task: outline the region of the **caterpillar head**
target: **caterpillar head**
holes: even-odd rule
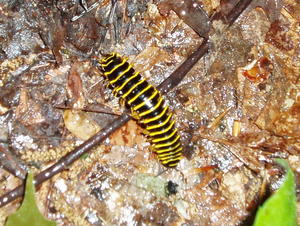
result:
[[[97,67],[102,71],[104,71],[105,66],[110,63],[110,61],[114,59],[114,58],[118,56],[118,54],[114,52],[107,54],[103,54],[103,56],[105,57],[101,58],[98,56],[93,56],[92,59],[93,65]]]
[[[118,54],[114,52],[111,53],[103,55],[105,56],[100,60],[100,64],[104,64],[109,63],[109,61],[113,59],[114,57],[118,56]]]

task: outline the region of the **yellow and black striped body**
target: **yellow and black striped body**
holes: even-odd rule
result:
[[[126,58],[122,58],[119,54],[111,53],[103,59],[99,61],[100,65],[100,69],[107,80],[113,89],[113,93],[124,101],[126,106],[131,110],[133,117],[137,119],[139,123],[145,130],[152,144],[152,149],[158,156],[158,158],[163,165],[167,167],[176,167],[182,156],[182,146],[180,141],[180,137],[175,126],[175,122],[172,118],[172,113],[170,113],[165,103],[163,98],[157,89],[146,81],[140,74],[133,69],[131,64],[128,63]]]

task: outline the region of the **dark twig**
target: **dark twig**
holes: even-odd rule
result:
[[[37,186],[58,173],[62,171],[71,164],[94,147],[98,145],[108,136],[115,130],[123,125],[131,119],[130,115],[124,114],[108,126],[86,141],[79,146],[74,149],[74,150],[63,157],[56,163],[42,172],[35,176],[35,185]],[[22,196],[24,191],[24,187],[25,186],[21,185],[11,191],[0,197],[0,207],[1,207],[16,199],[17,198]]]
[[[237,4],[230,12],[226,17],[226,19],[230,26],[231,25],[234,23],[234,22],[241,14],[250,4],[253,1],[251,0],[240,0]]]
[[[89,151],[98,145],[115,130],[123,125],[131,119],[131,116],[125,113],[108,126],[89,139],[69,153],[63,157],[56,163],[52,166],[35,176],[35,185],[37,186],[45,181],[63,170],[75,161],[81,156]],[[167,79],[158,86],[158,89],[163,93],[167,92],[179,84],[186,74],[198,61],[208,50],[209,48],[207,41],[205,40],[196,51],[181,64]],[[24,187],[25,186],[21,185],[16,188],[0,197],[0,207],[4,206],[17,198],[22,196],[24,191]],[[242,3],[237,5],[238,9],[247,7],[247,5],[251,3],[251,0],[241,0]],[[235,14],[235,8],[229,13],[234,13],[234,16],[228,16],[228,21],[234,21],[238,16],[243,11],[239,11],[239,14]]]
[[[62,109],[66,110],[67,109],[78,110],[86,112],[90,112],[106,114],[117,116],[120,116],[120,114],[117,114],[113,112],[110,108],[104,105],[96,104],[98,105],[92,105],[92,104],[85,106],[81,108],[75,108],[71,106],[68,106],[64,104],[60,104],[53,106],[58,109]]]
[[[171,75],[167,78],[157,87],[161,92],[163,94],[167,93],[169,91],[178,85],[182,80],[185,76],[198,61],[208,50],[209,48],[207,40],[204,40],[201,45],[197,48],[197,50],[190,55]]]
[[[235,22],[235,21],[241,14],[250,4],[253,1],[251,0],[240,0],[227,15],[223,15],[222,12],[218,12],[214,14],[211,18],[211,21],[216,20],[222,20],[222,21],[230,26]]]
[[[24,165],[19,162],[17,158],[10,153],[6,148],[1,145],[0,146],[0,167],[9,172],[15,176],[23,180],[25,179],[27,173]]]

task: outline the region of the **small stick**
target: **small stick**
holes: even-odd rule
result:
[[[26,178],[26,173],[27,175],[26,168],[26,167],[21,164],[16,157],[11,154],[6,148],[1,145],[0,146],[0,167],[17,177],[23,180]]]
[[[76,16],[75,16],[70,20],[73,22],[84,16],[85,14],[91,11],[97,7],[99,7],[97,6],[101,3],[98,2],[96,2],[89,7],[90,8],[84,8],[87,6],[83,4],[82,7],[83,5],[84,11],[82,13]]]
[[[210,19],[212,20],[210,21],[217,20],[222,20],[222,21],[230,26],[232,25],[245,9],[251,4],[252,0],[240,0],[227,15],[224,15],[220,12],[215,13]]]
[[[240,0],[235,7],[231,10],[229,14],[225,16],[227,23],[228,21],[229,25],[232,25],[235,21],[241,14],[250,4],[253,1],[251,0]]]
[[[209,46],[207,40],[205,39],[202,43],[196,50],[196,51],[191,54],[172,74],[167,78],[157,87],[163,95],[169,91],[178,85],[182,80],[185,76],[198,61],[200,58],[206,54],[209,48]]]

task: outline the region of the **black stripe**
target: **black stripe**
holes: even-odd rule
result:
[[[158,103],[159,99],[159,92],[151,101],[143,106],[137,111],[140,113],[142,113],[152,108]]]
[[[155,144],[165,144],[169,142],[171,142],[176,138],[177,134],[178,136],[177,131],[173,136],[166,140],[165,140],[159,142],[155,142]],[[174,131],[173,129],[172,133]],[[152,141],[154,140],[152,139],[151,139]]]
[[[170,130],[166,132],[165,132],[162,134],[157,135],[153,136],[151,136],[151,140],[152,139],[162,138],[168,136],[173,132],[175,128],[175,123]],[[160,130],[157,131],[162,131],[166,128],[165,127],[164,125],[163,128],[162,126]],[[176,132],[175,134],[177,134]],[[152,130],[151,131],[152,133]]]
[[[145,81],[143,81],[143,82],[133,89],[131,93],[126,97],[126,101],[129,101],[133,98],[144,89],[148,86],[148,83]]]
[[[164,100],[163,100],[158,108],[150,113],[144,116],[142,116],[142,119],[150,119],[160,114],[161,114],[164,109]],[[168,115],[168,112],[167,112],[162,116],[161,117],[161,118],[165,116],[166,115]]]
[[[114,72],[108,75],[108,80],[111,81],[115,79],[123,72],[128,68],[129,65],[126,61],[124,64],[120,66],[116,69],[115,68]]]
[[[154,121],[147,124],[145,125],[150,126],[151,126],[160,124],[166,120],[168,116],[168,113],[164,114],[160,119]]]
[[[137,77],[134,78],[125,85],[122,90],[121,90],[124,95],[134,84],[135,84],[141,80],[141,75],[139,74],[138,73]],[[124,82],[126,82],[125,80]]]
[[[154,132],[161,131],[169,127],[173,120],[172,121],[172,117],[164,126],[157,128],[149,130],[149,132]],[[161,124],[165,121],[159,121],[159,124]]]
[[[133,107],[134,107],[140,104],[148,99],[152,94],[155,90],[155,89],[156,88],[152,87],[149,89],[137,98],[131,105]],[[145,106],[141,107],[138,111],[140,114],[141,109]]]
[[[176,159],[178,160],[171,161],[164,165],[167,167],[171,168],[175,168],[180,160]],[[176,164],[174,165],[172,167],[172,164]]]
[[[112,59],[105,63],[103,64],[106,64],[112,60],[114,61],[108,65],[108,66],[104,68],[104,72],[108,72],[110,71],[115,67],[122,62],[122,59],[118,57],[113,57]]]
[[[117,87],[120,87],[123,83],[135,73],[135,71],[132,67],[130,70],[123,75],[122,75],[120,79],[118,79],[116,83],[113,84]]]
[[[174,148],[177,144],[178,145],[179,142],[180,144],[180,139],[179,137],[178,141],[173,144],[166,147],[156,148],[156,150],[157,150],[160,151],[158,150],[170,149]],[[161,154],[167,153],[170,151],[167,151]],[[179,145],[178,148],[180,147]]]

